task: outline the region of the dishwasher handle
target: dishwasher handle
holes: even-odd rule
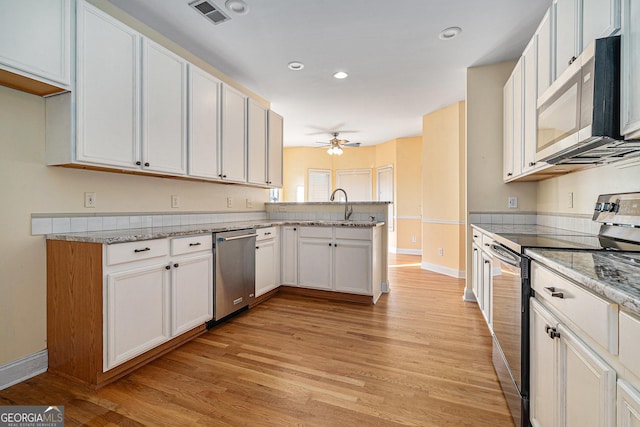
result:
[[[217,240],[218,242],[231,241],[236,240],[249,238],[256,237],[259,235],[255,233],[253,234],[249,234],[236,236],[228,237],[218,237]]]
[[[501,245],[495,243],[490,245],[490,250],[491,254],[500,260],[512,266],[520,268],[521,264],[521,257],[506,249]]]

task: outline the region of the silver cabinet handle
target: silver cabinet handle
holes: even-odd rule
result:
[[[218,241],[219,242],[236,240],[241,239],[249,238],[253,237],[257,237],[257,234],[247,234],[245,235],[236,236],[230,237],[220,237],[217,239]]]
[[[559,292],[555,287],[545,287],[544,289],[552,296],[550,297],[554,297],[562,299],[564,298],[564,296],[563,292]]]

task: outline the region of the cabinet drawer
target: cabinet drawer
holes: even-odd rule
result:
[[[489,250],[488,249],[493,242],[493,238],[489,235],[485,234],[482,234],[482,243],[481,247],[485,250]]]
[[[371,228],[365,227],[367,228],[336,227],[335,230],[335,239],[343,239],[366,240],[371,240]]]
[[[262,228],[256,229],[257,237],[256,236],[256,241],[260,241],[277,237],[278,233],[278,228],[276,227],[264,227],[266,228]]]
[[[171,239],[171,256],[186,254],[203,251],[212,251],[212,234],[207,234],[205,235],[200,235],[175,238]]]
[[[106,265],[112,265],[134,261],[148,259],[167,255],[169,247],[167,239],[150,240],[131,242],[109,245],[106,248]]]
[[[478,246],[482,246],[482,241],[483,233],[482,233],[478,230],[474,228],[472,228],[472,232],[473,240]]]
[[[544,300],[557,309],[559,313],[563,315],[589,336],[593,340],[613,354],[618,354],[618,305],[603,299],[591,292],[543,267],[534,261],[531,270],[531,284],[536,293],[536,298]]]
[[[299,237],[323,238],[327,238],[332,239],[333,231],[332,227],[323,227],[317,226],[319,227],[300,227],[299,232]]]
[[[640,319],[625,312],[620,312],[619,317],[619,359],[625,366],[629,370],[635,375],[640,377]]]

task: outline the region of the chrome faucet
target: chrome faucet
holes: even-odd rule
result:
[[[333,202],[335,198],[335,194],[339,191],[343,192],[344,193],[345,201],[345,208],[344,219],[345,221],[349,220],[349,219],[353,212],[352,205],[351,207],[348,203],[348,198],[347,194],[345,190],[341,188],[336,188],[332,193],[329,200]]]

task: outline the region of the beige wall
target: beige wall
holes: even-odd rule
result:
[[[598,195],[602,194],[622,192],[635,192],[640,191],[640,164],[629,167],[621,167],[621,165],[612,164],[593,168],[538,182],[537,210],[541,213],[586,214],[592,214],[594,205]],[[569,192],[573,193],[573,209],[568,206],[568,196]]]
[[[423,267],[455,276],[464,275],[464,249],[460,246],[461,237],[465,232],[465,224],[466,207],[465,203],[466,179],[464,166],[465,156],[465,102],[458,102],[423,117],[422,178],[422,198],[423,202],[422,213],[422,259]],[[438,248],[442,248],[443,255],[438,254]]]
[[[503,163],[503,88],[516,63],[511,61],[481,67],[467,68],[466,106],[467,110],[467,181],[468,185],[467,202],[468,212],[516,212],[520,211],[535,212],[537,183],[513,183],[505,184],[502,179]],[[508,209],[507,203],[509,196],[518,196],[518,209]]]
[[[268,200],[268,190],[236,185],[227,185],[199,182],[45,166],[45,122],[44,99],[0,86],[0,192],[3,196],[0,230],[2,241],[0,248],[0,270],[3,276],[0,285],[0,366],[44,349],[46,345],[46,276],[45,239],[41,236],[31,236],[31,213],[166,212],[241,211],[247,197],[253,201],[253,210],[264,211],[264,202]],[[97,205],[96,209],[84,209],[83,204],[85,191],[97,192]],[[173,193],[180,196],[181,208],[170,209],[170,197]],[[231,197],[235,204],[231,210],[226,207],[226,197]]]
[[[418,252],[422,250],[421,214],[422,210],[422,167],[421,163],[422,155],[422,136],[417,137],[397,139],[396,150],[395,176],[396,198],[395,206],[397,219],[396,224],[397,235],[396,248],[401,252],[405,250]]]

